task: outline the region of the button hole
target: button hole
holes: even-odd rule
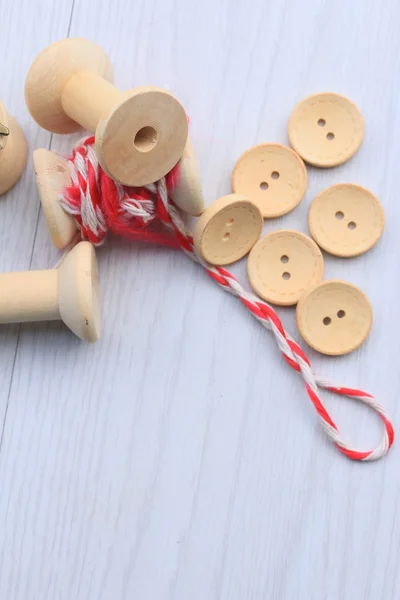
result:
[[[279,172],[275,171],[274,170],[271,174],[271,178],[275,180],[279,179],[280,175]]]
[[[289,272],[285,272],[282,274],[282,278],[285,280],[289,280],[291,276]]]
[[[289,259],[290,258],[286,255],[282,255],[280,259],[283,264],[288,263]]]
[[[351,221],[348,223],[348,227],[350,230],[354,230],[357,226],[355,222]]]
[[[323,320],[323,324],[327,326],[331,324],[331,318],[326,316]]]
[[[227,220],[226,225],[227,227],[231,227],[232,226],[234,222],[234,218],[231,218]]]
[[[336,137],[335,136],[332,132],[329,132],[326,136],[327,139],[331,141],[332,140]]]
[[[341,211],[337,211],[335,214],[336,219],[341,220],[344,218],[344,213]]]
[[[270,187],[269,186],[267,182],[261,182],[260,185],[260,189],[265,191],[266,190]]]
[[[222,238],[225,242],[229,240],[231,234],[228,232],[226,232],[223,236]]]
[[[324,127],[326,125],[326,121],[324,119],[320,118],[318,121],[318,125],[321,127]]]
[[[339,319],[343,319],[341,318],[345,317],[345,313],[346,314],[344,310],[340,310],[337,312],[337,316]]]

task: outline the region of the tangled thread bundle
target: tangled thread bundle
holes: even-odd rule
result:
[[[386,455],[393,443],[394,437],[393,427],[386,412],[373,396],[357,389],[336,386],[315,374],[307,357],[299,346],[285,330],[277,314],[272,307],[252,293],[247,292],[233,275],[223,268],[209,265],[197,253],[190,233],[187,229],[179,212],[169,197],[169,193],[175,186],[179,176],[179,170],[176,166],[168,175],[155,183],[141,188],[131,188],[119,185],[109,178],[99,166],[94,146],[94,138],[90,137],[77,144],[69,161],[72,183],[65,191],[60,201],[65,211],[74,216],[82,237],[97,245],[102,244],[108,231],[135,239],[161,243],[170,246],[180,247],[191,260],[201,265],[209,276],[223,289],[240,299],[242,303],[265,328],[270,330],[288,365],[302,376],[309,397],[316,410],[323,428],[340,452],[352,460],[373,461]],[[319,388],[357,400],[369,406],[379,414],[384,426],[383,436],[378,446],[371,450],[363,451],[354,449],[343,440],[338,428],[323,405],[319,395]],[[156,228],[161,224],[161,230]]]

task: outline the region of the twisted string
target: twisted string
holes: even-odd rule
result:
[[[287,333],[274,309],[255,295],[245,290],[236,278],[226,269],[210,265],[203,260],[194,247],[193,239],[184,222],[180,213],[170,199],[169,191],[176,185],[179,175],[177,168],[156,183],[140,188],[121,186],[110,179],[99,166],[94,147],[94,138],[90,137],[76,145],[69,161],[72,185],[65,190],[60,201],[65,211],[74,216],[82,237],[97,245],[103,243],[108,230],[131,238],[163,243],[167,245],[180,247],[192,261],[201,265],[209,277],[223,289],[238,298],[263,327],[271,331],[279,349],[288,365],[302,376],[308,396],[315,408],[324,431],[341,453],[353,460],[370,461],[378,459],[386,455],[393,443],[394,431],[390,419],[382,405],[371,395],[358,389],[337,386],[315,374],[307,357],[295,340]],[[339,395],[348,397],[366,404],[378,414],[383,424],[382,440],[375,448],[364,451],[352,448],[342,437],[338,428],[321,401],[318,389],[324,389]],[[162,225],[162,230],[155,231],[151,228],[157,223]]]

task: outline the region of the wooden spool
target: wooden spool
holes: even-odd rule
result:
[[[19,179],[26,165],[27,157],[27,144],[22,130],[14,117],[8,114],[2,102],[0,100],[0,195],[5,193],[12,188]]]
[[[33,152],[33,160],[39,194],[53,244],[58,248],[65,248],[74,238],[77,233],[77,226],[74,218],[63,210],[59,200],[65,188],[71,185],[71,179],[67,160],[55,152],[44,149],[38,149]],[[198,215],[203,211],[203,198],[193,153],[184,155],[184,166],[181,170],[180,176],[175,189],[173,198],[177,205],[191,214]]]
[[[153,183],[165,175],[178,163],[184,152],[188,134],[187,116],[180,102],[168,92],[155,87],[139,87],[127,92],[121,92],[113,86],[113,72],[108,56],[98,45],[88,40],[75,38],[62,40],[51,45],[39,54],[29,70],[25,86],[25,97],[31,116],[44,128],[55,133],[71,133],[83,127],[95,134],[96,150],[100,164],[109,176],[125,185],[140,186]]]
[[[58,269],[8,273],[0,274],[0,323],[7,323],[62,320],[72,332],[84,341],[93,342],[99,339],[101,326],[100,305],[97,262],[93,246],[88,242],[79,242],[64,259]]]

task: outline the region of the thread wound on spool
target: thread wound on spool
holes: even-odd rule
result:
[[[129,187],[118,183],[109,177],[99,165],[94,145],[95,137],[91,136],[77,143],[68,162],[70,169],[72,185],[65,189],[61,202],[63,209],[75,218],[82,237],[97,246],[102,244],[108,232],[139,241],[153,242],[172,247],[178,247],[178,243],[170,228],[166,227],[159,215],[163,207],[156,194],[156,184],[139,187]],[[179,163],[164,177],[169,194],[179,182]]]

